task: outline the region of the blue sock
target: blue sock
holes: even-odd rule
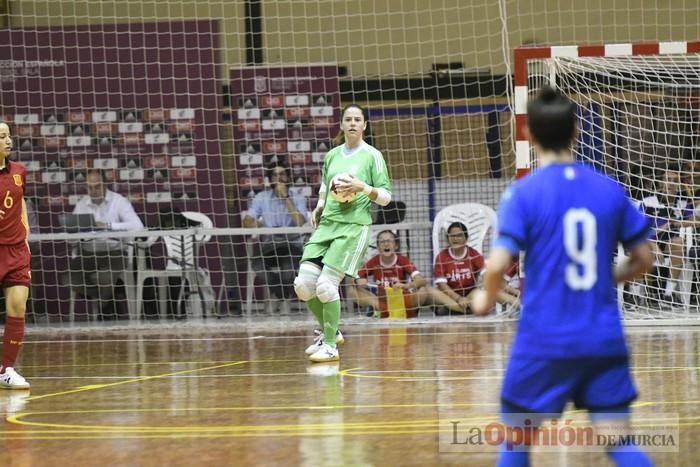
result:
[[[506,450],[504,442],[499,448],[499,456],[496,465],[498,467],[529,467],[529,450]]]
[[[631,445],[625,445],[621,446],[617,446],[609,450],[608,451],[608,455],[617,467],[652,467],[653,465],[652,461],[644,451],[637,446]]]
[[[496,467],[527,467],[530,465],[529,460],[529,447],[522,444],[508,448],[505,441],[499,447],[499,455]],[[504,424],[514,426],[522,426],[524,421],[523,414],[528,418],[533,420],[531,426],[536,427],[540,425],[542,420],[540,415],[534,412],[530,412],[507,401],[501,399],[501,419]]]
[[[640,447],[633,445],[618,445],[610,448],[607,452],[608,455],[617,467],[652,467],[653,463],[646,453]],[[630,411],[628,403],[620,406],[601,409],[595,409],[591,410],[590,416],[592,423],[598,423],[612,420],[629,422]]]

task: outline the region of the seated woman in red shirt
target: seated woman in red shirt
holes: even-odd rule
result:
[[[359,278],[355,281],[355,285],[347,288],[348,296],[356,303],[363,307],[368,306],[381,313],[381,318],[389,317],[386,298],[385,287],[401,288],[404,292],[404,301],[407,317],[415,317],[417,313],[417,306],[429,304],[443,305],[457,312],[460,308],[459,304],[435,288],[427,285],[426,281],[408,257],[397,253],[398,243],[396,235],[391,230],[384,230],[377,235],[377,246],[379,253],[366,262],[358,273]]]
[[[467,245],[468,233],[467,227],[462,222],[452,222],[447,230],[447,238],[449,246],[440,252],[435,259],[434,272],[434,281],[439,290],[458,303],[461,311],[467,313],[471,313],[470,306],[474,291],[478,288],[480,275],[485,269],[485,261],[482,255],[476,250]],[[498,302],[517,306],[519,302],[517,289],[508,286],[507,290],[499,291]]]

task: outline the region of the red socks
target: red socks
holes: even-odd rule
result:
[[[10,367],[14,367],[20,347],[23,341],[25,324],[25,318],[7,317],[6,319],[3,341],[2,364],[0,368],[0,372],[4,372],[4,368]]]

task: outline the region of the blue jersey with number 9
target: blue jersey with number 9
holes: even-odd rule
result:
[[[629,249],[647,240],[650,221],[632,205],[621,186],[580,163],[550,163],[515,183],[504,192],[498,212],[498,235],[493,245],[509,250],[514,256],[524,250],[525,285],[522,300],[522,314],[512,350],[513,355],[540,355],[544,357],[614,356],[627,354],[617,302],[612,263],[619,243]]]

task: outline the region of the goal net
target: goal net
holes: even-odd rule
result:
[[[520,130],[525,123],[524,108],[528,97],[545,84],[556,86],[577,102],[580,132],[575,149],[577,158],[590,164],[621,183],[640,210],[646,213],[655,228],[654,242],[658,248],[654,271],[641,280],[620,289],[626,318],[690,318],[698,316],[698,238],[695,232],[695,215],[700,212],[700,138],[700,43],[621,44],[597,47],[571,47],[527,48],[516,51],[515,99],[517,124]],[[522,134],[518,130],[519,163],[524,171],[534,166],[534,157]]]
[[[257,315],[309,317],[292,288],[303,242],[309,237],[308,215],[316,203],[322,160],[338,130],[341,107],[354,101],[364,106],[370,121],[366,140],[383,152],[392,178],[394,207],[374,214],[369,254],[376,254],[375,236],[383,227],[397,231],[401,249],[433,285],[432,219],[444,206],[469,201],[493,207],[515,170],[507,95],[509,47],[503,47],[501,5],[482,1],[466,7],[453,0],[442,4],[373,2],[369,9],[353,2],[315,1],[123,1],[78,2],[58,1],[8,2],[0,58],[0,113],[16,134],[13,158],[27,166],[27,199],[32,210],[33,283],[29,321],[68,322],[109,319],[152,320],[208,315]],[[135,227],[96,234],[90,226],[67,226],[66,216],[88,197],[93,168],[102,172],[104,187],[127,198],[147,232]],[[274,164],[286,166],[286,187],[304,221],[300,227],[281,216],[259,210],[280,208]],[[357,314],[365,308],[351,304],[343,287],[344,313]],[[487,46],[474,47],[476,38],[489,38]],[[440,248],[447,246],[444,232],[439,234]],[[254,201],[268,192],[272,201]]]
[[[516,176],[516,145],[511,122],[512,46],[595,40],[633,41],[690,39],[697,31],[698,5],[692,2],[644,2],[643,9],[617,5],[583,6],[574,0],[563,0],[545,9],[536,3],[511,0],[349,1],[320,0],[26,0],[0,2],[0,85],[0,116],[12,126],[16,144],[11,157],[27,166],[27,200],[32,210],[33,281],[28,322],[63,323],[116,317],[125,321],[218,315],[310,317],[291,289],[301,245],[312,229],[282,216],[264,214],[254,206],[256,198],[270,196],[260,207],[281,206],[273,164],[284,164],[287,192],[300,201],[295,207],[305,217],[316,203],[322,161],[338,129],[341,108],[352,101],[365,106],[370,121],[366,140],[384,153],[392,181],[394,206],[374,211],[369,254],[376,254],[376,234],[385,227],[398,232],[400,247],[432,286],[435,254],[448,245],[444,230],[433,231],[433,221],[446,206],[473,202],[495,209],[502,190]],[[75,219],[66,219],[89,194],[93,169],[100,170],[104,187],[128,199],[145,230],[110,219],[119,230],[101,233]],[[359,317],[365,307],[353,305],[342,286],[343,313]],[[591,16],[587,27],[576,23],[582,10]],[[475,248],[488,255],[489,236]],[[436,307],[423,306],[420,316],[431,316]]]

